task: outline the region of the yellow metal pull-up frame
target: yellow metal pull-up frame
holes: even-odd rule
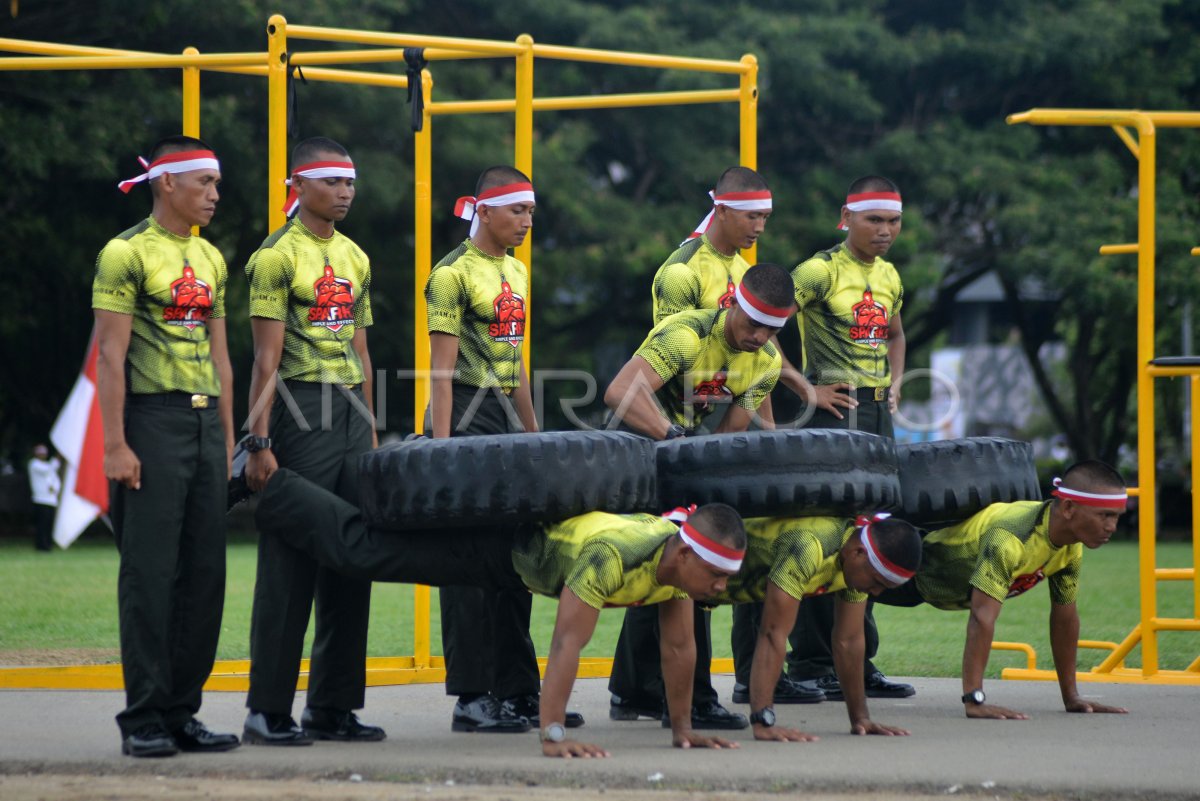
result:
[[[1200,684],[1200,657],[1183,670],[1159,669],[1158,633],[1164,631],[1200,631],[1200,583],[1196,579],[1196,566],[1200,564],[1200,485],[1196,483],[1200,466],[1200,357],[1154,357],[1155,309],[1155,190],[1157,128],[1200,128],[1200,112],[1152,112],[1132,110],[1034,109],[1007,117],[1008,124],[1087,126],[1110,126],[1138,161],[1138,239],[1137,243],[1104,245],[1098,251],[1103,255],[1136,254],[1138,267],[1137,309],[1137,415],[1138,487],[1128,493],[1139,498],[1139,564],[1140,620],[1121,643],[1080,640],[1079,647],[1109,650],[1109,655],[1091,671],[1077,674],[1080,681],[1116,681],[1181,684]],[[1156,568],[1156,492],[1154,379],[1161,377],[1187,377],[1191,388],[1191,458],[1192,464],[1193,568]],[[1163,618],[1157,612],[1157,581],[1193,581],[1193,618]],[[995,643],[993,648],[1026,652],[1027,667],[1004,669],[1003,678],[1053,680],[1055,672],[1037,669],[1035,651],[1025,644]],[[1142,668],[1125,668],[1124,661],[1139,643],[1142,655]],[[1200,247],[1191,249],[1191,255],[1200,255]]]
[[[522,34],[514,42],[292,25],[280,14],[267,20],[267,52],[201,54],[191,46],[178,55],[0,38],[0,50],[29,56],[0,58],[0,71],[33,70],[181,69],[182,75],[182,134],[200,136],[200,71],[207,70],[268,78],[268,222],[272,230],[282,225],[287,167],[287,84],[290,69],[303,66],[306,80],[407,89],[407,76],[329,67],[333,65],[404,62],[404,48],[421,47],[426,62],[488,58],[513,58],[516,72],[513,99],[434,102],[432,71],[423,69],[421,79],[425,99],[422,130],[414,134],[414,364],[417,381],[414,403],[415,428],[420,432],[429,395],[430,356],[423,288],[432,268],[432,120],[433,116],[478,113],[512,113],[514,117],[514,166],[533,178],[533,112],[718,103],[739,104],[740,164],[757,168],[757,59],[749,54],[736,61],[626,52],[539,44]],[[737,75],[737,88],[538,98],[534,91],[534,65],[538,59]],[[431,656],[429,587],[415,586],[414,656],[368,659],[368,685],[444,681],[443,659]],[[121,687],[119,667],[0,669],[0,688],[30,687],[112,689]],[[248,687],[248,662],[237,660],[218,663],[206,689],[242,691]],[[316,52],[289,52],[289,43],[300,39],[357,45],[365,48]],[[612,659],[582,659],[579,676],[607,676]],[[532,236],[514,254],[529,267],[532,288]],[[523,357],[528,372],[532,345],[531,329],[527,323]],[[732,671],[730,659],[714,659],[713,670]],[[307,660],[303,660],[300,687],[307,687]],[[748,262],[756,261],[756,247],[746,252]]]

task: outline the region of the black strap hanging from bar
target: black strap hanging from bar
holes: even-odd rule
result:
[[[423,119],[424,99],[423,94],[422,71],[428,63],[424,57],[424,48],[413,47],[404,49],[404,58],[407,65],[408,94],[407,100],[411,105],[411,123],[413,132],[420,132],[423,127]]]
[[[300,66],[296,67],[293,75],[293,69],[290,64],[290,52],[285,57],[287,84],[287,136],[294,140],[300,138],[299,119],[299,103],[294,78],[298,77],[303,84],[307,85],[307,81]]]

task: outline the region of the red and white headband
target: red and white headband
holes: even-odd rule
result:
[[[291,178],[285,180],[285,184],[292,187],[294,177],[298,176],[306,178],[316,179],[333,177],[355,179],[356,173],[353,163],[349,161],[316,161],[297,166],[293,169]],[[283,209],[285,215],[290,216],[295,212],[300,202],[294,188],[290,188]]]
[[[871,524],[889,518],[890,514],[881,512],[869,517],[860,515],[856,520],[856,525],[859,526],[860,540],[867,554],[869,563],[884,579],[893,584],[902,584],[913,578],[915,571],[904,568],[892,562],[885,557],[874,542],[871,532]]]
[[[716,206],[723,205],[736,210],[747,211],[768,211],[772,209],[772,198],[769,190],[748,192],[731,192],[718,195],[712,191],[708,193],[713,202],[713,207],[694,230],[684,241],[685,243],[706,233],[711,224],[715,211]]]
[[[743,280],[734,291],[739,306],[750,318],[763,325],[779,328],[784,326],[791,315],[791,309],[772,306],[754,295],[745,285]]]
[[[680,525],[680,535],[684,542],[702,559],[709,564],[719,569],[731,572],[737,572],[741,567],[745,554],[745,550],[737,550],[717,542],[705,536],[684,520]]]
[[[852,212],[859,212],[871,210],[882,210],[902,212],[902,205],[900,193],[894,192],[878,191],[880,192],[868,192],[848,195],[846,199],[845,208]],[[849,228],[839,220],[838,229],[845,231]]]
[[[142,182],[155,179],[166,173],[181,173],[204,169],[220,170],[219,163],[214,153],[209,150],[192,150],[175,152],[163,155],[153,162],[148,162],[142,157],[138,156],[138,161],[147,172],[120,182],[117,187],[126,194],[136,185]]]
[[[1101,494],[1085,492],[1075,489],[1061,486],[1062,478],[1055,477],[1052,482],[1055,488],[1051,494],[1057,498],[1069,500],[1087,506],[1104,509],[1112,509],[1124,511],[1127,507],[1128,498],[1127,493],[1123,492],[1119,494]]]
[[[478,229],[479,223],[476,211],[478,206],[496,207],[524,203],[536,203],[533,185],[527,182],[519,182],[487,189],[480,193],[478,197],[472,196],[459,197],[456,202],[454,212],[455,216],[471,222],[469,236],[474,236]]]

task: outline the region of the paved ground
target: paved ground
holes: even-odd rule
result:
[[[578,733],[612,751],[612,759],[561,761],[542,758],[535,735],[470,735],[450,733],[451,704],[438,684],[369,689],[365,720],[386,727],[389,737],[384,743],[360,745],[329,744],[290,749],[247,746],[225,754],[181,756],[164,760],[135,760],[121,756],[113,715],[122,704],[119,693],[68,691],[0,691],[0,774],[38,773],[189,777],[348,779],[353,773],[367,780],[433,783],[560,785],[617,788],[680,788],[774,792],[790,791],[971,793],[1005,797],[1018,796],[1200,798],[1200,688],[1084,683],[1084,694],[1131,709],[1131,715],[1069,715],[1062,712],[1056,685],[1038,682],[990,682],[991,700],[1030,713],[1033,720],[1022,722],[967,721],[962,714],[957,679],[915,679],[918,696],[902,701],[873,701],[875,719],[907,727],[914,733],[908,738],[851,737],[842,703],[779,707],[781,722],[822,736],[819,742],[807,744],[756,744],[745,731],[733,735],[743,745],[739,751],[672,750],[667,732],[654,722],[618,723],[608,720],[606,680],[580,680],[571,705],[589,721]],[[238,693],[209,693],[201,716],[213,729],[241,731],[244,697]],[[732,677],[715,677],[722,698],[729,698]]]

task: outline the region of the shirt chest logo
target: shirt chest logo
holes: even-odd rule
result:
[[[1018,576],[1014,580],[1011,584],[1006,598],[1012,598],[1021,595],[1034,587],[1046,578],[1043,569],[1039,568],[1035,572]]]
[[[712,378],[698,383],[693,387],[691,402],[693,406],[705,408],[711,404],[718,404],[729,403],[733,397],[733,392],[726,384],[729,374],[723,370],[714,374]]]
[[[873,294],[869,287],[863,293],[863,299],[851,307],[853,322],[849,332],[850,338],[854,343],[870,346],[877,349],[881,343],[887,343],[889,336],[889,317],[887,308],[873,298]]]
[[[313,283],[315,300],[313,306],[309,308],[308,317],[311,326],[324,328],[337,333],[344,325],[353,324],[353,307],[354,303],[353,284],[349,279],[340,278],[335,275],[334,270],[326,258],[322,277]]]
[[[727,276],[727,284],[725,293],[718,298],[717,305],[717,309],[728,309],[732,307],[736,292],[736,288],[731,276]]]
[[[494,341],[507,343],[517,349],[523,340],[526,318],[525,299],[512,291],[512,287],[501,275],[501,292],[493,301],[494,322],[489,325],[489,334]]]
[[[185,327],[190,331],[199,326],[205,325],[212,312],[212,289],[206,282],[197,279],[189,262],[185,257],[181,277],[173,281],[170,286],[171,294],[171,305],[166,306],[163,311],[163,319],[167,325]]]

